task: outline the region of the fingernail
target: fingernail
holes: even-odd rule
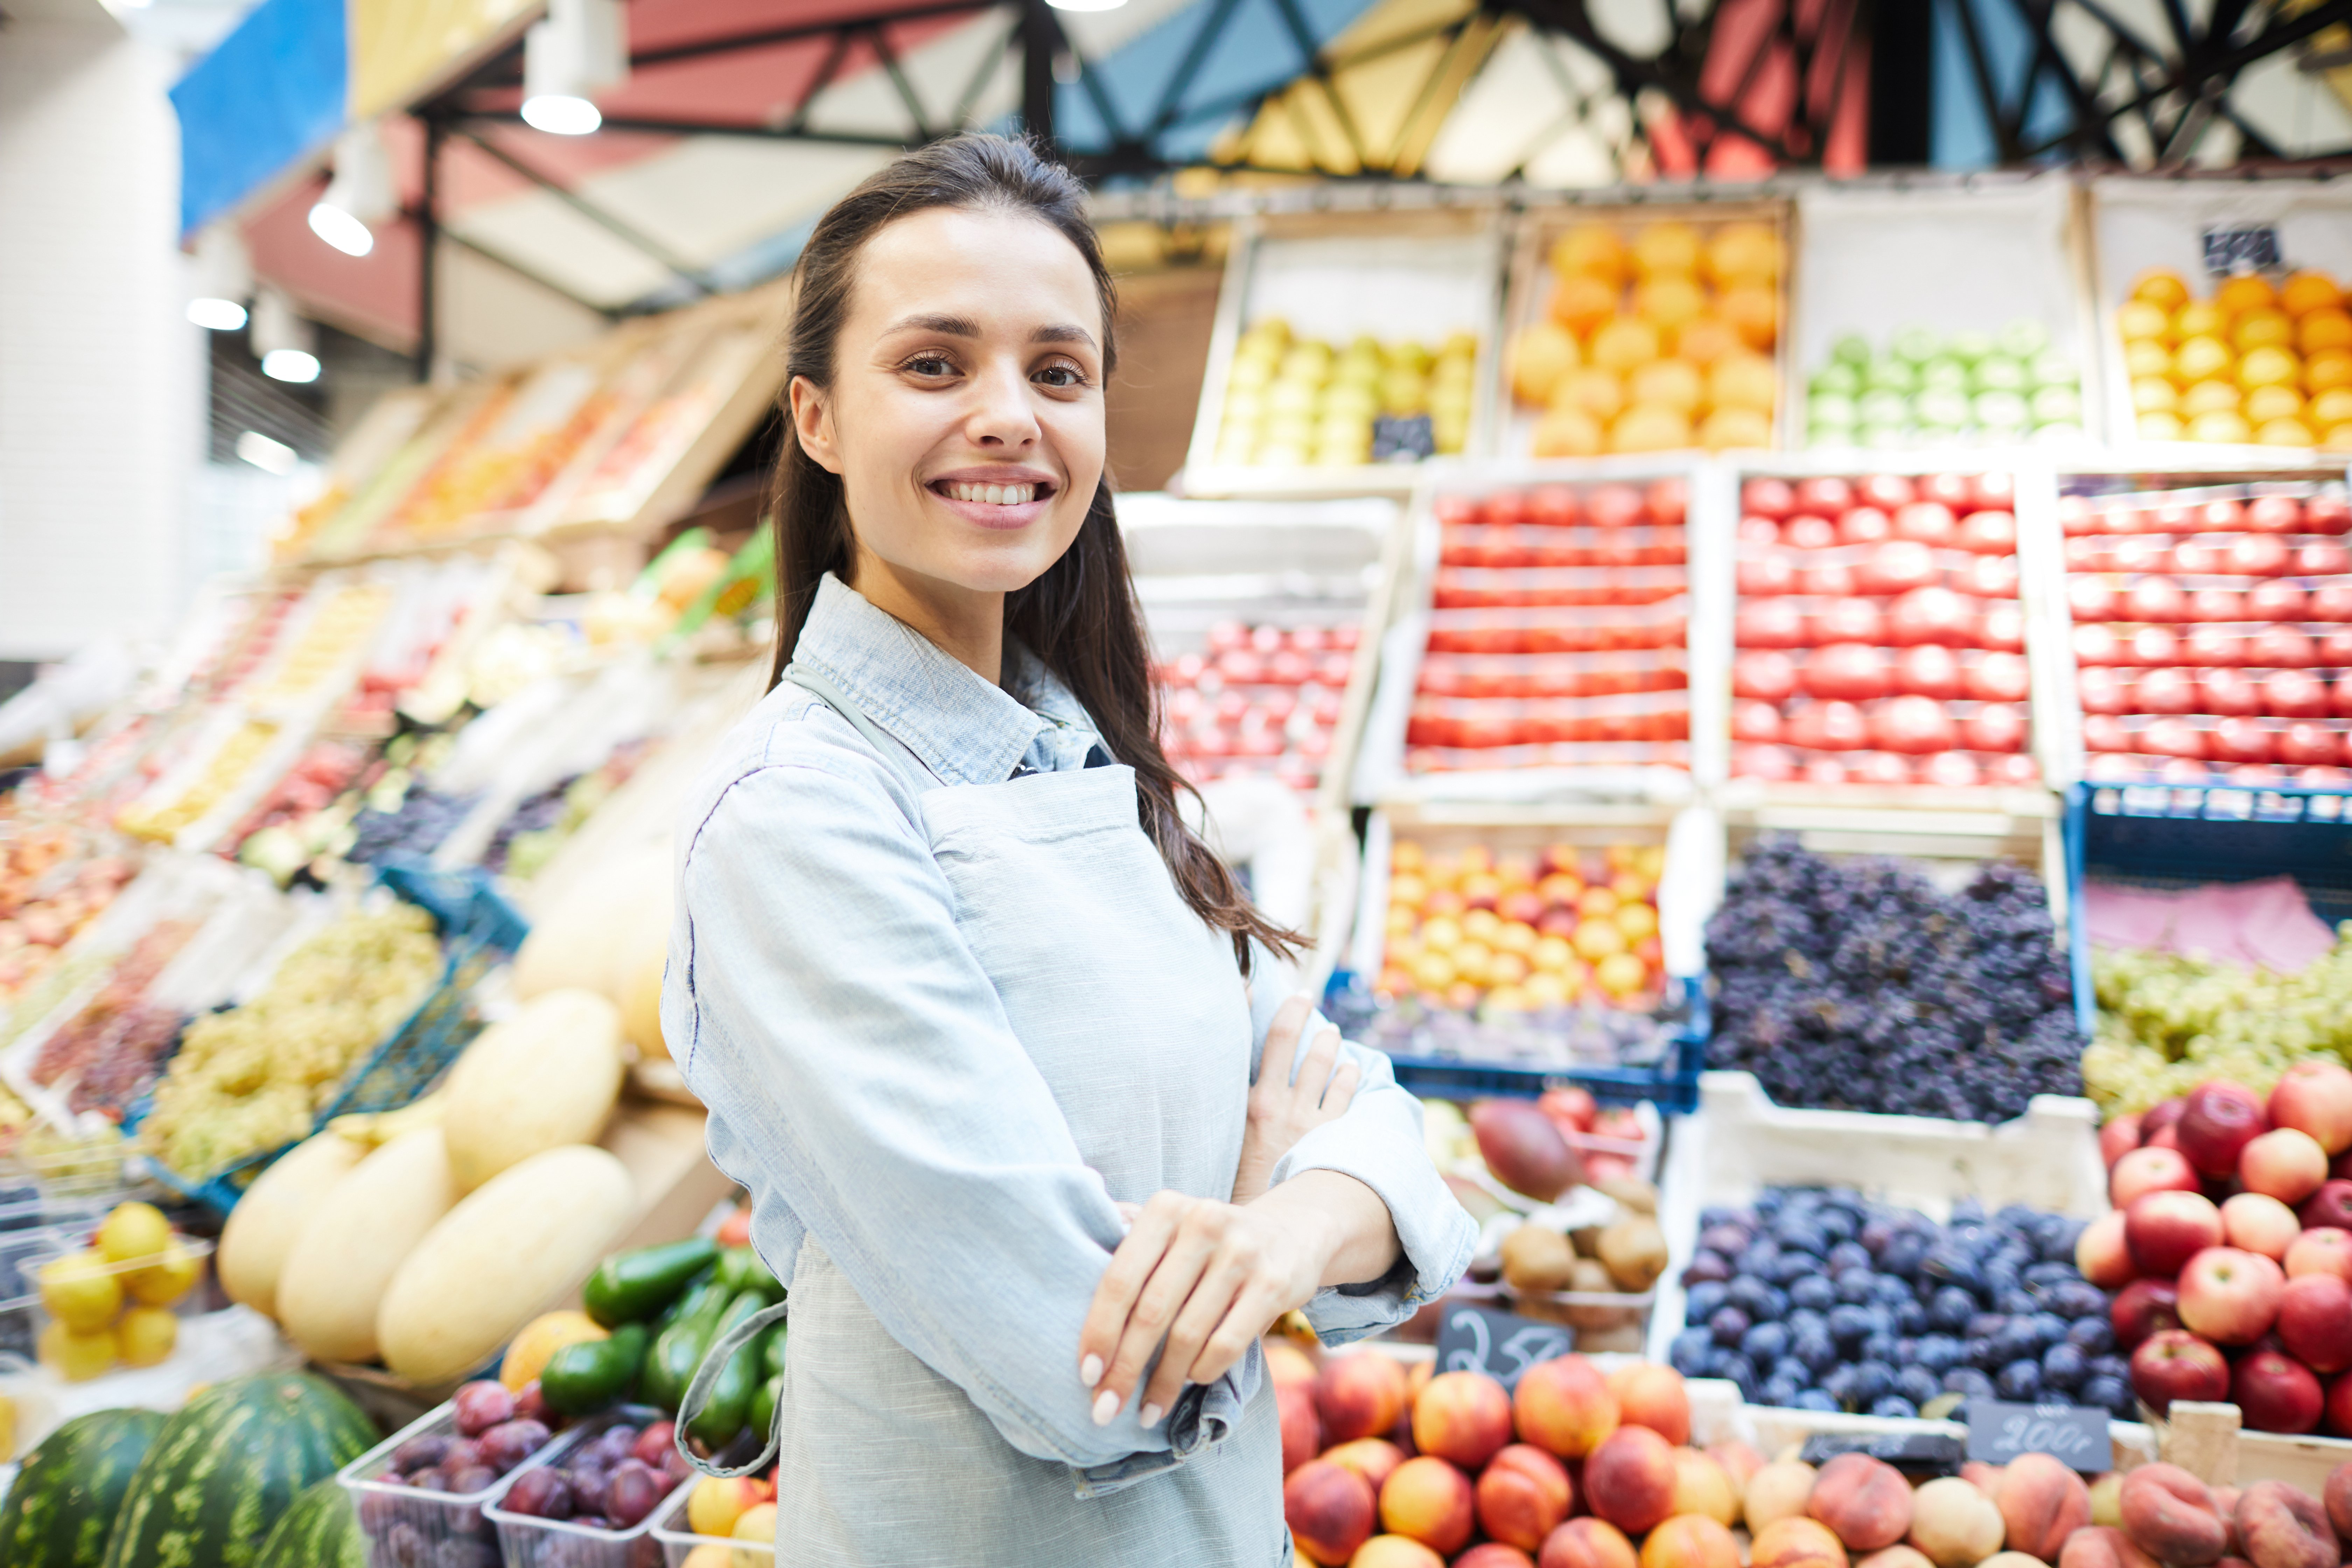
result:
[[[1108,1425],[1117,1414],[1120,1404],[1118,1396],[1113,1391],[1104,1390],[1097,1397],[1092,1408],[1092,1419],[1097,1426]]]
[[[1104,1371],[1104,1365],[1100,1357],[1090,1353],[1083,1359],[1080,1370],[1082,1384],[1091,1389],[1099,1382]]]
[[[1141,1426],[1148,1429],[1156,1426],[1164,1413],[1158,1405],[1146,1405],[1140,1413],[1139,1418]]]

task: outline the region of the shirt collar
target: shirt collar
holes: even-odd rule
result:
[[[1006,639],[1007,671],[1026,702],[988,681],[829,573],[820,583],[792,660],[814,667],[861,708],[875,724],[905,745],[943,782],[964,784],[998,783],[1007,778],[1044,734],[1049,741],[1075,742],[1080,756],[1093,741],[1094,726],[1067,688],[1015,639]]]

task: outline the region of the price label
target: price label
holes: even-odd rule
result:
[[[2081,1472],[2096,1474],[2113,1468],[2113,1454],[2106,1411],[2063,1405],[2007,1404],[1972,1399],[1967,1404],[1968,1458],[2000,1466],[2025,1452],[2048,1454]]]
[[[2204,260],[2208,272],[2217,277],[2276,268],[2283,265],[2282,253],[2275,226],[2252,226],[2248,227],[2207,229],[2202,236]]]
[[[1872,1434],[1814,1434],[1805,1441],[1799,1458],[1816,1468],[1843,1454],[1859,1452],[1920,1477],[1956,1474],[1964,1456],[1963,1444],[1957,1438],[1936,1433]]]
[[[1485,1373],[1511,1390],[1528,1367],[1568,1353],[1573,1347],[1573,1332],[1559,1325],[1537,1321],[1507,1311],[1449,1300],[1443,1309],[1437,1342],[1436,1364],[1439,1373],[1465,1371]]]

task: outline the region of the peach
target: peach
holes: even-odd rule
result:
[[[1408,1537],[1384,1533],[1369,1539],[1348,1562],[1347,1568],[1445,1568],[1444,1559],[1426,1546]]]
[[[1654,1363],[1637,1363],[1620,1369],[1606,1379],[1609,1391],[1615,1396],[1622,1424],[1649,1427],[1675,1445],[1687,1445],[1691,1433],[1691,1407],[1682,1375],[1670,1367]]]
[[[1551,1455],[1527,1444],[1513,1444],[1500,1450],[1477,1479],[1473,1492],[1478,1522],[1489,1537],[1528,1552],[1536,1551],[1567,1516],[1573,1499],[1572,1486],[1567,1469]]]
[[[1830,1527],[1851,1550],[1868,1552],[1895,1544],[1907,1534],[1911,1521],[1911,1491],[1907,1481],[1893,1466],[1864,1455],[1848,1452],[1831,1460],[1820,1469],[1807,1508],[1808,1514]]]
[[[1446,1459],[1468,1470],[1475,1470],[1513,1438],[1513,1406],[1511,1397],[1497,1381],[1477,1373],[1455,1372],[1435,1375],[1412,1404],[1412,1434],[1417,1452]]]
[[[1295,1383],[1275,1384],[1282,1443],[1282,1461],[1286,1474],[1314,1458],[1323,1445],[1320,1423],[1309,1384]]]
[[[2157,1568],[2155,1562],[2119,1529],[2105,1525],[2094,1525],[2079,1530],[2068,1538],[2058,1559],[2058,1568]]]
[[[2005,1532],[2002,1510],[1977,1487],[1956,1476],[1928,1480],[1914,1495],[1908,1542],[1939,1568],[1971,1568],[2000,1549]]]
[[[1743,1499],[1748,1482],[1764,1466],[1765,1460],[1755,1449],[1745,1442],[1737,1439],[1709,1446],[1705,1451],[1720,1465],[1730,1478],[1734,1487]]]
[[[1677,1475],[1674,1447],[1648,1427],[1621,1426],[1602,1439],[1585,1462],[1582,1479],[1587,1503],[1594,1514],[1635,1536],[1644,1533],[1672,1515]]]
[[[2136,1268],[2126,1243],[2124,1212],[2111,1209],[2090,1223],[2078,1238],[2075,1250],[2075,1264],[2086,1279],[2103,1289],[2114,1290],[2135,1277]]]
[[[2304,1231],[2289,1247],[2283,1261],[2289,1279],[2314,1273],[2331,1273],[2352,1282],[2352,1232],[2327,1226]]]
[[[1328,1442],[1339,1443],[1385,1434],[1394,1426],[1407,1405],[1408,1374],[1402,1363],[1376,1351],[1328,1357],[1314,1386],[1315,1402]]]
[[[2297,1130],[2315,1139],[2330,1156],[2352,1148],[2352,1070],[2338,1063],[2305,1059],[2288,1067],[2272,1089],[2267,1105],[2269,1119],[2277,1127]]]
[[[1988,1498],[1998,1503],[2005,1468],[1982,1461],[1969,1460],[1962,1464],[1959,1473],[1960,1478],[1973,1485]]]
[[[1863,1557],[1855,1562],[1854,1568],[1935,1568],[1928,1558],[1916,1549],[1906,1544],[1897,1544]]]
[[[2276,1197],[2252,1191],[2231,1195],[2220,1207],[2227,1246],[2282,1260],[2303,1230],[2294,1209]]]
[[[2177,1149],[2146,1145],[2121,1156],[2110,1175],[2110,1203],[2116,1209],[2127,1209],[2137,1198],[2150,1192],[2168,1190],[2196,1192],[2202,1184],[2189,1162]]]
[[[2340,1537],[2352,1540],[2352,1461],[2335,1467],[2323,1486],[2323,1502],[2331,1522]]]
[[[1534,1561],[1526,1552],[1499,1542],[1486,1542],[1473,1547],[1454,1561],[1453,1568],[1535,1568]]]
[[[2088,1485],[2088,1491],[2093,1526],[2117,1528],[2120,1523],[2119,1500],[2122,1477],[2120,1472],[2110,1471],[2100,1476]]]
[[[1444,1458],[1424,1455],[1402,1462],[1380,1489],[1380,1523],[1390,1532],[1412,1538],[1446,1555],[1454,1552],[1468,1542],[1475,1522],[1474,1490],[1468,1478]]]
[[[2007,1464],[1997,1506],[2005,1524],[2006,1545],[2048,1563],[2054,1562],[2069,1535],[2090,1523],[2090,1508],[2087,1486],[2072,1468],[2046,1454],[2026,1453]]]
[[[1640,1551],[1640,1568],[1741,1568],[1738,1543],[1728,1529],[1715,1520],[1696,1515],[1678,1515],[1665,1520],[1650,1531]]]
[[[2040,1560],[2023,1552],[2013,1551],[2002,1551],[1987,1559],[1978,1568],[2048,1568]]]
[[[1416,1402],[1435,1373],[1434,1357],[1426,1361],[1417,1361],[1411,1367],[1408,1377],[1408,1415],[1412,1403]]]
[[[1287,1384],[1313,1384],[1318,1374],[1315,1362],[1304,1350],[1287,1341],[1268,1337],[1264,1342],[1264,1352],[1269,1380],[1278,1387]]]
[[[1804,1515],[1817,1478],[1814,1468],[1799,1460],[1786,1459],[1764,1466],[1749,1480],[1743,1496],[1743,1512],[1750,1531],[1759,1531],[1780,1519]]]
[[[1297,1547],[1318,1563],[1344,1563],[1372,1535],[1376,1522],[1377,1500],[1373,1488],[1356,1471],[1325,1459],[1314,1459],[1290,1472],[1283,1486],[1285,1516]]]
[[[2194,1568],[2218,1562],[2226,1552],[2229,1532],[2210,1489],[2195,1476],[2178,1467],[2159,1462],[2137,1468],[2125,1476],[2119,1500],[2124,1532],[2135,1546],[2162,1562]]]
[[[1600,1519],[1582,1517],[1568,1521],[1549,1533],[1538,1554],[1538,1568],[1638,1568],[1638,1556],[1630,1540],[1613,1526]]]
[[[2246,1191],[2276,1198],[2285,1205],[2297,1205],[2319,1188],[2328,1176],[2329,1152],[2308,1132],[2283,1126],[2260,1134],[2246,1143],[2239,1156],[2239,1177]]]
[[[1519,1437],[1563,1458],[1583,1458],[1621,1425],[1622,1415],[1618,1399],[1597,1367],[1583,1356],[1572,1354],[1536,1364],[1521,1375],[1510,1402]]]
[[[2294,1487],[2276,1480],[2258,1481],[2244,1489],[2235,1510],[2235,1524],[2246,1556],[2259,1568],[2336,1568],[2341,1552],[2328,1514],[2319,1500]]]
[[[1675,1476],[1673,1490],[1672,1511],[1675,1515],[1692,1514],[1711,1518],[1727,1527],[1739,1521],[1738,1496],[1728,1475],[1717,1462],[1702,1452],[1684,1447],[1673,1449]]]
[[[1848,1557],[1843,1545],[1825,1525],[1801,1515],[1780,1520],[1753,1535],[1750,1554],[1751,1568],[1847,1568]]]
[[[1343,1466],[1360,1475],[1377,1493],[1387,1479],[1406,1457],[1394,1444],[1382,1438],[1361,1438],[1329,1447],[1319,1458]]]

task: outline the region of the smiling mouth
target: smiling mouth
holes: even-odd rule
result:
[[[968,502],[1004,506],[1020,506],[1048,497],[1053,492],[1050,485],[1034,483],[1012,485],[940,481],[930,488],[947,499]]]

